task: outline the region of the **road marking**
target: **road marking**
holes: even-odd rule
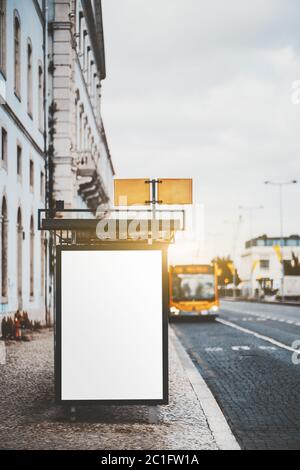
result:
[[[181,343],[174,330],[171,328],[171,338],[174,344],[182,365],[187,375],[197,397],[206,417],[210,429],[217,445],[220,450],[241,450],[239,445],[229,426],[227,421],[212,393],[188,354]]]
[[[257,348],[252,348],[248,346],[232,346],[231,349],[233,351],[238,352],[242,350],[243,351],[251,351],[257,349]],[[205,348],[204,351],[208,353],[220,352],[224,352],[224,348],[218,347],[208,347],[210,348]],[[258,346],[258,350],[259,349],[265,351],[276,351],[277,349],[277,347],[273,346]]]
[[[208,352],[223,352],[223,348],[217,347],[213,348],[215,347],[210,347],[212,348],[206,348],[205,351]]]
[[[233,328],[242,332],[246,334],[249,334],[256,337],[257,338],[270,343],[280,348],[284,349],[293,353],[299,354],[299,350],[297,350],[284,344],[273,339],[269,337],[261,335],[260,334],[248,329],[246,329],[235,324],[222,319],[217,319],[218,322],[226,326]]]
[[[299,322],[295,320],[288,320],[285,318],[280,318],[268,316],[267,317],[261,313],[257,313],[248,311],[249,310],[243,311],[234,309],[228,310],[225,306],[224,310],[226,314],[226,310],[227,311],[231,313],[238,313],[242,315],[248,314],[254,316],[255,318],[256,319],[252,318],[248,320],[244,317],[238,318],[237,319],[233,318],[232,321],[267,321],[265,320],[283,323],[296,326],[300,326],[300,322]]]
[[[242,350],[243,351],[250,351],[251,349],[250,347],[246,346],[233,346],[232,349],[233,351],[237,351],[238,352]]]
[[[260,349],[264,351],[275,351],[278,349],[274,346],[259,346],[259,350]]]

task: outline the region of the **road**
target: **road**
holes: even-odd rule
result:
[[[241,302],[223,302],[220,319],[214,323],[178,323],[174,325],[175,331],[213,393],[242,449],[255,450],[300,449],[300,366],[293,363],[293,354],[296,358],[294,341],[300,341],[300,307],[270,305]]]

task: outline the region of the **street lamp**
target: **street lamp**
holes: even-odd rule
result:
[[[236,261],[237,253],[237,247],[239,236],[240,227],[243,221],[243,217],[239,214],[238,222],[224,221],[224,224],[231,225],[235,227],[236,229],[234,235],[233,246],[232,255],[232,259],[234,267],[234,271],[233,278],[234,289],[233,294],[235,300],[237,297],[237,265]]]
[[[282,302],[284,301],[285,295],[284,289],[285,285],[285,277],[284,254],[284,229],[283,206],[283,188],[286,186],[294,185],[298,183],[298,181],[296,180],[290,180],[292,181],[285,182],[281,182],[265,181],[265,185],[269,185],[274,186],[279,188],[280,205],[280,234],[282,250],[282,258],[281,262],[282,266],[281,281],[281,294]]]
[[[250,227],[250,255],[251,271],[250,275],[251,293],[253,296],[254,290],[254,286],[253,273],[254,275],[253,266],[253,240],[254,214],[255,212],[264,209],[264,206],[260,205],[262,206],[251,206],[249,207],[239,206],[240,211],[241,210],[249,213]]]

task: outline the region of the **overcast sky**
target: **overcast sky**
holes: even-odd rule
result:
[[[118,177],[194,177],[196,202],[205,204],[206,255],[229,253],[232,249],[234,233],[240,206],[264,205],[264,210],[256,212],[254,235],[279,235],[279,198],[276,189],[262,185],[265,179],[280,180],[300,179],[300,105],[291,104],[292,83],[300,79],[300,0],[102,0],[103,4],[107,70],[107,78],[103,86],[103,115],[116,172]],[[300,185],[285,189],[285,231],[287,235],[300,233]],[[249,237],[249,218],[246,213],[240,234],[240,242]]]

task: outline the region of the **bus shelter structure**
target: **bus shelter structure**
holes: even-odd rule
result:
[[[91,218],[89,211],[64,209],[63,204],[58,204],[56,210],[39,210],[39,230],[50,231],[53,247],[53,261],[55,277],[55,391],[57,403],[73,408],[80,405],[102,404],[115,405],[160,405],[168,403],[168,324],[169,302],[168,269],[168,246],[173,242],[176,231],[185,229],[184,211],[160,211],[142,210],[108,211],[97,218]]]

